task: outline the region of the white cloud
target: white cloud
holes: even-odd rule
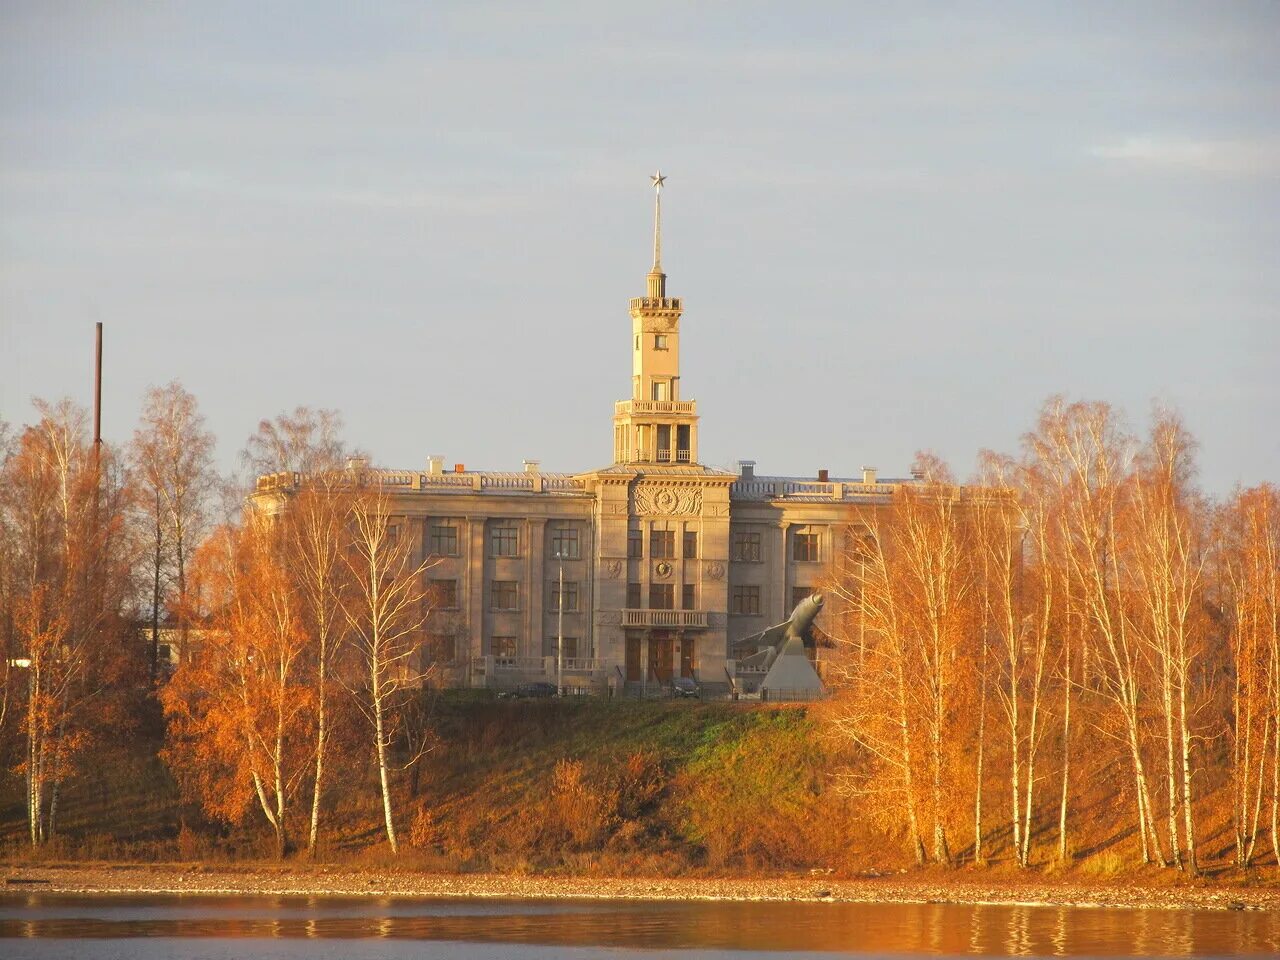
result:
[[[1201,140],[1137,136],[1127,138],[1117,144],[1096,146],[1089,151],[1095,158],[1143,167],[1161,168],[1229,176],[1272,176],[1280,174],[1280,138],[1265,138],[1250,140]]]

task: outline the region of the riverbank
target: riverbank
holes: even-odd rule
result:
[[[1145,883],[1142,879],[1086,881],[1037,877],[994,877],[960,871],[839,879],[825,876],[793,875],[765,878],[699,877],[629,878],[425,873],[316,867],[307,868],[263,866],[232,868],[195,865],[77,865],[8,863],[1,867],[4,891],[81,895],[175,894],[367,897],[411,897],[786,901],[809,902],[930,903],[1238,910],[1280,910],[1280,886],[1242,886],[1195,879],[1173,884]]]

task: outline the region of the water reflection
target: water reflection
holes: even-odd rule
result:
[[[224,940],[319,941],[370,939],[662,950],[704,950],[720,956],[738,951],[1010,956],[1193,956],[1280,953],[1280,915],[1262,912],[1190,911],[930,904],[888,904],[590,901],[508,901],[177,896],[163,897],[64,897],[36,894],[0,897],[0,937],[106,941],[137,938]]]

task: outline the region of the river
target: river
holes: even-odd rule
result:
[[[698,958],[945,955],[1010,956],[1204,956],[1280,954],[1280,914],[1273,912],[931,904],[798,903],[722,901],[623,901],[382,899],[264,896],[80,896],[0,894],[0,956],[10,959],[75,957],[132,960],[159,958],[322,960],[342,958],[442,958],[446,960],[651,957],[669,955]]]

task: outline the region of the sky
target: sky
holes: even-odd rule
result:
[[[612,459],[612,401],[630,396],[630,297],[642,295],[651,255],[652,171],[665,172],[663,258],[670,295],[682,297],[682,397],[699,400],[701,460],[715,467],[755,459],[757,474],[905,474],[916,450],[933,450],[966,476],[984,447],[1013,453],[1049,395],[1110,401],[1141,432],[1154,402],[1176,406],[1200,442],[1200,483],[1213,495],[1280,476],[1280,5],[1272,3],[377,3],[0,2],[0,421],[31,422],[31,397],[91,399],[94,322],[105,324],[104,437],[123,443],[133,434],[145,389],[176,378],[198,398],[228,471],[259,421],[301,404],[341,410],[347,439],[385,466],[422,469],[432,453],[474,469],[590,470]]]

